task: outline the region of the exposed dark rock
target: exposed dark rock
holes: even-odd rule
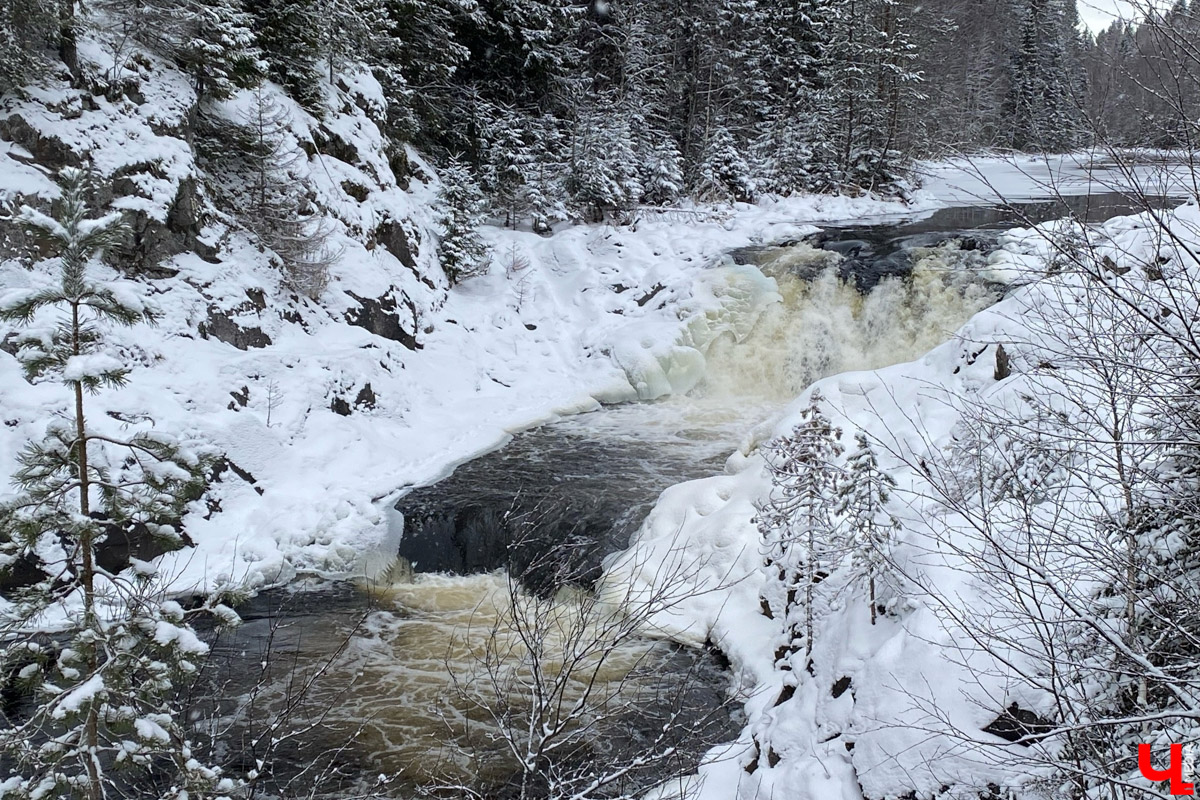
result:
[[[409,269],[415,271],[417,266],[413,251],[410,245],[408,236],[400,222],[392,219],[386,219],[375,230],[375,240]]]
[[[782,705],[790,700],[795,696],[796,690],[796,686],[792,685],[785,685],[781,691],[775,702],[775,707]]]
[[[367,187],[353,181],[346,180],[341,183],[342,188],[345,193],[359,202],[363,202],[368,198],[370,190]]]
[[[1054,724],[1034,712],[1022,709],[1014,702],[992,722],[982,730],[1012,743],[1027,738],[1022,744],[1026,745],[1047,735],[1054,730]]]
[[[852,679],[848,676],[843,676],[834,683],[831,689],[832,697],[836,699],[843,695],[852,685]]]
[[[263,311],[267,308],[267,304],[265,294],[261,289],[247,289],[246,294],[250,303],[256,310]]]
[[[318,151],[351,165],[357,164],[361,159],[356,148],[337,133],[322,125],[315,133],[315,144]]]
[[[231,391],[230,394],[239,407],[246,407],[249,401],[250,391],[248,386],[243,386],[240,392],[235,391]],[[236,410],[235,406],[231,403],[229,407],[234,410]]]
[[[111,526],[100,544],[96,548],[96,565],[113,573],[119,572],[129,567],[131,557],[143,561],[149,561],[179,548],[179,541],[152,534],[145,524],[139,522],[133,524],[131,528],[120,526]]]
[[[377,399],[370,383],[366,383],[358,393],[354,402],[354,407],[358,408],[375,409]]]
[[[36,162],[51,171],[56,172],[66,166],[82,166],[79,155],[66,143],[58,137],[44,134],[36,130],[23,118],[17,114],[13,114],[0,122],[0,139],[13,142],[20,145],[30,152]]]
[[[666,288],[662,283],[656,283],[649,292],[636,300],[639,307],[644,307],[651,301],[661,292]]]
[[[19,349],[19,340],[20,334],[16,332],[11,332],[0,340],[0,351],[7,353],[15,357]]]
[[[391,146],[388,153],[388,162],[399,188],[404,189],[408,188],[410,178],[413,174],[413,168],[405,150],[402,146]]]
[[[401,323],[395,294],[399,291],[393,288],[390,292],[378,298],[363,298],[351,292],[347,293],[360,304],[358,308],[346,312],[346,318],[349,323],[363,328],[378,336],[401,343],[410,350],[418,350],[422,347],[413,334],[405,330]],[[412,304],[405,302],[412,316],[414,330],[416,327],[416,314]]]
[[[781,758],[773,748],[768,748],[767,758],[768,764],[772,768],[778,765],[781,760]]]
[[[259,495],[263,495],[263,489],[257,485],[257,481],[253,474],[242,468],[226,456],[222,456],[214,463],[210,475],[210,482],[221,482],[223,475],[227,472],[231,472],[247,483],[253,486],[255,490]]]
[[[1012,374],[1011,363],[1010,357],[1002,344],[997,346],[995,357],[994,380],[999,381],[1004,380]]]
[[[352,412],[351,406],[347,402],[345,399],[339,396],[335,396],[331,402],[330,409],[332,412],[342,416],[350,416]]]
[[[231,345],[240,350],[246,350],[267,347],[272,343],[270,337],[259,327],[242,327],[232,319],[229,313],[210,307],[208,319],[198,326],[198,331],[203,339],[213,338]]]

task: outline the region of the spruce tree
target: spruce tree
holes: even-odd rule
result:
[[[684,181],[678,148],[668,135],[659,135],[657,140],[647,147],[648,152],[642,157],[643,171],[641,180],[645,202],[654,205],[668,205],[677,201],[684,191]]]
[[[856,450],[848,457],[844,473],[838,484],[838,513],[844,515],[848,530],[846,545],[853,571],[867,580],[871,620],[875,625],[877,616],[876,579],[886,571],[891,543],[900,523],[886,511],[890,492],[895,486],[895,481],[890,475],[880,470],[874,450],[865,434],[856,434]]]
[[[577,126],[567,187],[576,206],[585,212],[591,222],[601,222],[612,212],[626,212],[634,206],[643,193],[626,110],[609,98],[598,100],[595,106],[581,114]]]
[[[1077,19],[1073,0],[1022,0],[1018,42],[1012,60],[1010,79],[1011,87],[1008,105],[1011,116],[1011,146],[1019,150],[1061,152],[1077,145],[1080,139],[1078,107],[1083,101],[1078,95],[1078,66],[1074,44],[1077,35],[1071,24]]]
[[[451,284],[486,272],[490,263],[489,250],[477,231],[482,219],[484,199],[469,172],[458,160],[452,160],[442,171],[438,208],[441,231],[438,252],[442,266]]]
[[[186,7],[190,19],[175,57],[178,62],[193,78],[198,96],[216,99],[228,98],[237,88],[252,88],[261,81],[266,67],[255,43],[252,16],[242,10],[236,0],[197,0]]]
[[[187,613],[155,591],[149,566],[113,575],[97,563],[98,549],[107,535],[143,529],[178,545],[183,506],[201,493],[206,461],[158,431],[121,438],[91,428],[86,417],[86,396],[126,385],[130,364],[107,346],[104,326],[152,323],[156,315],[127,290],[93,281],[87,271],[95,257],[112,249],[126,233],[119,213],[91,219],[87,211],[87,175],[71,167],[60,172],[64,195],[54,218],[24,206],[17,217],[58,253],[60,285],[7,297],[0,317],[33,327],[20,341],[18,356],[30,381],[57,380],[66,385],[72,400],[65,421],[50,423],[45,439],[32,443],[19,455],[18,497],[0,508],[0,566],[31,562],[45,575],[41,581],[12,595],[0,619],[0,688],[7,697],[27,693],[32,701],[0,724],[0,761],[11,766],[11,775],[0,783],[6,798],[76,797],[91,800],[123,795],[132,772],[150,779],[160,797],[182,798],[195,791],[230,791],[234,783],[194,759],[176,700],[177,682],[195,675],[207,650],[187,624]],[[53,640],[39,641],[29,635],[53,608],[61,630]]]
[[[802,420],[789,435],[774,440],[767,446],[765,454],[772,481],[772,492],[769,500],[755,517],[765,552],[766,581],[762,597],[763,612],[784,624],[784,639],[776,654],[777,669],[792,670],[791,656],[803,649],[806,663],[812,650],[813,630],[813,592],[831,552],[835,495],[839,470],[834,460],[842,453],[839,429],[834,427],[822,409],[823,396],[815,390],[802,414]]]
[[[321,56],[321,35],[322,25],[317,0],[263,0],[249,5],[253,17],[256,40],[266,62],[268,78],[284,87],[291,96],[311,111],[319,112],[323,97],[321,86],[322,70],[318,67]]]
[[[38,80],[49,68],[54,45],[57,41],[59,30],[58,3],[47,0],[0,0],[0,94]]]

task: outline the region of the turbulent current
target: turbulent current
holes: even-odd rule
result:
[[[688,392],[575,417],[519,435],[503,448],[468,463],[437,484],[412,490],[396,504],[405,521],[399,565],[384,583],[364,589],[373,606],[359,617],[345,596],[302,621],[291,653],[308,689],[294,716],[309,731],[293,754],[301,772],[335,752],[348,773],[392,776],[384,793],[402,797],[435,783],[511,786],[527,757],[510,745],[545,727],[547,685],[555,688],[558,710],[588,706],[587,712],[572,722],[582,733],[565,758],[582,762],[642,751],[664,730],[663,709],[687,709],[696,728],[678,748],[670,769],[687,771],[713,743],[736,736],[737,720],[723,709],[727,680],[713,656],[641,638],[590,591],[604,556],[624,548],[665,487],[722,471],[728,453],[754,447],[757,431],[812,381],[838,372],[877,368],[917,357],[942,341],[976,312],[998,299],[998,291],[978,277],[986,259],[977,240],[952,237],[866,241],[833,234],[818,246],[808,243],[740,251],[708,277],[774,285],[780,300],[727,328],[738,332],[705,339],[702,353],[703,379]],[[295,677],[268,682],[257,703],[277,710],[287,706],[297,686]],[[665,776],[660,765],[628,777],[644,789]]]
[[[911,273],[885,277],[864,293],[859,290],[855,275],[842,272],[843,256],[805,244],[762,251],[758,256],[760,270],[776,280],[783,301],[766,309],[748,338],[738,343],[729,337],[718,339],[709,350],[703,393],[737,402],[742,399],[788,402],[819,378],[843,372],[874,369],[914,359],[942,342],[974,314],[996,301],[997,294],[976,276],[984,260],[976,250],[965,251],[954,241],[935,247],[913,248],[909,253]]]

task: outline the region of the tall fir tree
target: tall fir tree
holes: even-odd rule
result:
[[[49,71],[59,33],[58,4],[49,0],[0,0],[0,94],[37,81]]]
[[[261,81],[266,68],[255,41],[252,16],[241,9],[237,0],[197,0],[189,5],[189,23],[184,29],[185,34],[175,54],[176,61],[193,77],[198,95],[203,98],[224,99],[240,88],[252,88]]]
[[[465,166],[457,160],[452,160],[441,172],[442,187],[439,193],[438,212],[440,231],[438,254],[443,270],[451,284],[485,273],[490,265],[489,250],[477,231],[482,222],[485,200]]]
[[[1078,65],[1076,61],[1076,32],[1072,25],[1076,19],[1074,0],[1017,0],[1020,4],[1018,40],[1012,59],[1008,108],[1011,115],[1011,146],[1018,150],[1060,152],[1076,146],[1080,140],[1080,111],[1084,99],[1078,95]]]
[[[285,88],[291,96],[311,111],[319,112],[323,101],[321,60],[323,56],[321,46],[322,23],[318,0],[264,0],[249,5],[257,44],[267,65],[267,77]]]

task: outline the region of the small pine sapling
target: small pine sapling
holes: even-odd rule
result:
[[[5,798],[124,796],[130,769],[152,777],[163,797],[183,798],[189,792],[231,789],[233,784],[192,757],[174,698],[178,681],[196,674],[207,648],[189,627],[182,607],[161,597],[150,565],[134,561],[134,568],[116,575],[98,564],[98,548],[108,534],[143,530],[178,543],[177,522],[187,502],[200,496],[208,461],[161,434],[140,433],[123,440],[88,427],[84,397],[127,384],[130,363],[105,341],[105,327],[153,323],[157,315],[119,285],[93,282],[87,274],[89,263],[121,241],[126,229],[118,212],[93,219],[87,213],[87,173],[69,167],[59,173],[64,193],[55,218],[24,206],[17,218],[58,252],[59,285],[8,295],[0,309],[0,317],[28,328],[17,352],[29,381],[56,379],[66,385],[73,399],[64,421],[50,424],[46,438],[30,444],[19,456],[16,499],[0,507],[0,571],[17,564],[36,565],[44,579],[10,596],[0,616],[0,690],[7,696],[28,694],[32,701],[0,725],[0,759],[12,772],[0,785]],[[51,612],[60,634],[41,643],[33,634]]]
[[[848,530],[847,542],[852,570],[867,581],[872,625],[877,622],[876,579],[887,570],[889,550],[899,526],[899,522],[886,511],[890,492],[895,486],[895,480],[887,473],[880,470],[875,452],[865,433],[856,434],[856,450],[849,456],[837,490],[839,514],[844,515]]]
[[[766,457],[774,488],[768,501],[760,510],[755,520],[764,544],[767,576],[762,599],[763,612],[771,617],[784,619],[785,641],[777,653],[777,665],[782,669],[790,669],[790,657],[800,650],[801,639],[806,658],[811,655],[813,634],[813,589],[819,578],[820,566],[831,548],[832,514],[836,500],[834,493],[839,472],[834,460],[843,452],[839,440],[842,431],[834,427],[821,408],[823,397],[814,391],[798,425],[790,435],[776,439],[767,445]],[[803,606],[797,599],[802,586]]]

